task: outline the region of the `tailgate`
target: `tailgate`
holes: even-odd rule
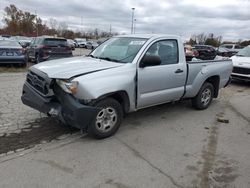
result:
[[[68,44],[66,39],[50,38],[49,39],[45,39],[44,44],[46,47],[47,52],[51,57],[51,55],[54,56],[61,55],[72,54],[72,51],[69,45]]]

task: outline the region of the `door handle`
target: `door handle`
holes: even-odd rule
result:
[[[174,72],[176,73],[180,73],[185,72],[181,69],[178,69]]]

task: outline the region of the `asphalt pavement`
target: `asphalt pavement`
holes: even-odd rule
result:
[[[127,115],[120,129],[115,136],[104,140],[95,140],[86,135],[82,135],[78,130],[67,127],[63,127],[56,120],[49,118],[30,108],[23,105],[20,100],[22,85],[25,79],[25,72],[23,73],[0,73],[0,80],[0,183],[0,187],[21,187],[25,188],[42,187],[117,187],[121,188],[144,187],[153,187],[157,188],[174,187],[250,187],[250,99],[250,85],[245,83],[234,83],[228,87],[221,90],[219,98],[214,100],[208,110],[200,111],[192,109],[190,102],[186,101],[162,105],[146,109]]]

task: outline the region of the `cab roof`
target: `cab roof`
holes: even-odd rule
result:
[[[140,38],[144,38],[148,39],[153,38],[165,38],[163,37],[167,38],[171,38],[175,39],[180,38],[180,37],[176,35],[160,34],[131,34],[127,35],[119,35],[115,37],[129,37]]]

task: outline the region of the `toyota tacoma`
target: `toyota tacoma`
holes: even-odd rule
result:
[[[193,107],[200,110],[206,109],[210,104],[213,98],[218,97],[219,89],[226,86],[229,82],[233,66],[231,60],[192,61],[187,62],[185,58],[185,54],[182,40],[178,36],[150,34],[138,34],[130,35],[116,36],[107,40],[86,56],[75,57],[48,61],[30,67],[23,87],[22,100],[23,103],[41,112],[57,118],[64,123],[78,128],[86,132],[96,138],[105,138],[114,134],[119,128],[125,113],[133,112],[148,107],[165,103],[176,101],[183,99],[191,99]]]

